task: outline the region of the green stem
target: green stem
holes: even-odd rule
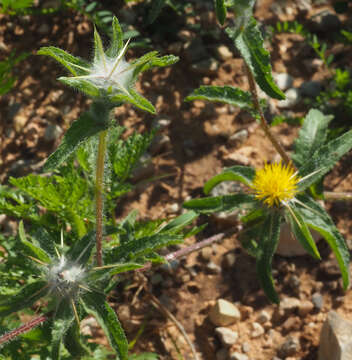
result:
[[[96,198],[96,254],[97,266],[102,266],[102,250],[103,228],[103,200],[104,178],[104,169],[105,161],[106,145],[107,129],[99,134],[99,140],[97,160],[96,173],[96,188],[95,192]]]
[[[352,201],[352,193],[350,192],[334,192],[324,191],[324,199],[327,201]]]
[[[274,136],[271,132],[269,126],[268,126],[259,102],[255,81],[252,73],[247,64],[245,64],[247,76],[254,105],[255,109],[256,109],[260,116],[260,124],[266,135],[270,141],[285,163],[288,164],[290,163],[290,159],[286,153],[284,149],[278,140]]]

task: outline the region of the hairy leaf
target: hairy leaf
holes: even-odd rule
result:
[[[152,6],[149,12],[148,17],[148,21],[147,19],[148,24],[150,24],[154,22],[159,15],[162,9],[165,5],[167,1],[168,0],[152,0]]]
[[[177,217],[172,220],[166,225],[162,227],[161,232],[164,233],[166,232],[171,233],[176,233],[180,231],[186,226],[188,225],[194,220],[198,217],[198,214],[193,211],[189,211],[189,212],[183,214]]]
[[[117,317],[115,312],[109,305],[106,301],[105,295],[98,293],[92,293],[87,293],[82,296],[81,301],[87,313],[92,315],[96,318],[106,335],[109,340],[110,344],[115,351],[118,356],[119,356],[119,360],[128,360],[128,342],[125,335],[121,325]]]
[[[123,35],[121,27],[117,18],[114,15],[112,22],[112,29],[111,44],[109,48],[106,52],[108,56],[112,58],[116,58],[123,47]]]
[[[203,191],[207,196],[210,192],[215,186],[224,181],[238,181],[248,186],[251,186],[253,180],[255,175],[255,170],[249,167],[243,166],[232,166],[234,167],[227,168],[221,173],[215,176],[205,183]]]
[[[200,86],[199,88],[193,91],[190,95],[185,98],[185,101],[202,100],[225,103],[241,108],[253,108],[253,104],[251,94],[238,88],[230,86]]]
[[[209,213],[225,211],[232,211],[236,209],[240,209],[245,207],[249,205],[253,205],[256,202],[253,195],[250,195],[242,193],[231,195],[226,195],[214,197],[210,197],[198,199],[193,199],[188,201],[183,204],[183,207],[202,213]]]
[[[272,75],[270,61],[270,54],[263,46],[264,42],[256,21],[252,16],[242,30],[238,33],[235,33],[233,29],[226,29],[227,34],[234,40],[235,44],[254,76],[257,83],[262,90],[269,96],[280,100],[285,99],[285,95],[278,87],[275,83]]]
[[[295,152],[292,157],[294,162],[295,162],[296,166],[300,166],[308,159],[312,156],[315,151],[325,143],[326,139],[327,131],[329,122],[334,118],[330,115],[325,115],[318,110],[314,109],[311,109],[305,118],[303,125],[300,131],[299,136],[295,142]]]
[[[275,290],[274,281],[272,275],[272,271],[271,267],[272,263],[272,259],[277,247],[279,240],[280,230],[281,216],[275,212],[271,212],[268,216],[262,226],[262,234],[261,239],[259,243],[259,247],[256,255],[257,259],[257,272],[259,280],[264,291],[268,298],[273,302],[277,304],[279,303],[279,298]]]
[[[299,182],[299,191],[302,191],[306,189],[311,185],[317,181],[323,176],[330,171],[341,157],[352,149],[352,129],[341,136],[331,141],[314,152],[314,154],[309,158],[307,160],[299,170],[299,177],[306,178]]]

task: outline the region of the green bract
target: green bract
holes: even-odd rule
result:
[[[297,184],[297,193],[291,200],[282,202],[279,206],[273,206],[269,207],[253,193],[242,193],[191,200],[184,204],[185,208],[192,209],[200,213],[209,213],[239,209],[245,209],[245,215],[241,218],[246,226],[240,237],[243,245],[251,255],[256,256],[258,276],[264,291],[271,301],[278,303],[279,299],[274,288],[274,283],[271,273],[271,263],[278,244],[281,224],[285,221],[289,224],[293,234],[309,254],[320,260],[320,255],[309,230],[316,230],[328,243],[336,257],[342,274],[344,288],[346,289],[349,283],[349,272],[348,268],[350,256],[345,241],[324,209],[311,195],[315,183],[320,180],[336,163],[340,158],[352,148],[352,130],[337,138],[325,144],[327,125],[332,116],[326,116],[319,111],[313,109],[308,113],[297,140],[293,160],[298,170],[297,175],[300,179]],[[235,166],[225,170],[208,181],[203,188],[206,195],[217,185],[224,181],[238,181],[253,189],[253,185],[256,174],[254,169],[244,166]]]
[[[127,50],[129,41],[124,44],[122,30],[116,17],[114,16],[112,26],[112,35],[110,47],[104,52],[103,44],[100,36],[96,30],[94,32],[94,58],[91,63],[73,56],[62,50],[56,47],[44,47],[39,50],[38,54],[51,56],[59,62],[71,73],[72,77],[60,77],[59,80],[64,83],[81,91],[96,101],[103,101],[108,103],[112,107],[117,106],[128,102],[141,109],[155,114],[155,108],[149,101],[135,91],[134,86],[139,74],[153,67],[161,67],[170,65],[178,61],[177,57],[171,55],[167,56],[159,57],[155,50],[129,63],[125,59],[125,54]]]

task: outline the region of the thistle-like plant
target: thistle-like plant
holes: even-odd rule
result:
[[[243,166],[234,166],[213,177],[203,186],[206,195],[218,184],[224,181],[239,181],[248,187],[247,191],[234,194],[190,200],[185,203],[184,207],[203,213],[244,209],[246,214],[240,218],[246,226],[240,236],[243,245],[256,259],[258,276],[265,293],[272,302],[279,303],[279,298],[275,290],[271,269],[272,259],[279,241],[281,224],[285,221],[289,224],[292,232],[308,253],[320,260],[320,255],[309,229],[317,231],[327,241],[335,255],[341,270],[344,289],[349,285],[349,275],[348,266],[350,257],[348,249],[342,236],[325,210],[316,200],[317,196],[318,183],[322,183],[323,176],[329,172],[341,157],[352,148],[352,130],[326,144],[328,124],[332,117],[313,109],[308,113],[295,145],[295,151],[291,160],[278,140],[272,134],[266,122],[257,93],[256,84],[271,98],[284,99],[284,95],[274,82],[271,71],[270,54],[263,46],[263,40],[252,10],[255,1],[235,0],[228,2],[224,0],[215,0],[217,18],[221,24],[225,24],[227,8],[232,8],[236,14],[235,24],[226,28],[226,32],[233,41],[244,60],[250,91],[248,92],[232,86],[202,86],[187,97],[185,101],[200,100],[226,103],[251,111],[260,122],[261,127],[270,141],[282,158],[282,162],[266,165],[260,169]]]

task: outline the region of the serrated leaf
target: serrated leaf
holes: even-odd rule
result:
[[[202,100],[225,103],[241,108],[253,108],[253,104],[251,94],[238,88],[230,86],[200,86],[199,88],[193,91],[190,95],[185,98],[185,101]]]
[[[227,195],[189,200],[183,204],[183,207],[202,213],[209,213],[225,211],[232,211],[236,209],[240,209],[252,204],[256,203],[254,196],[249,194],[237,193],[239,194]]]
[[[292,231],[296,239],[300,242],[303,247],[312,257],[317,259],[321,259],[319,252],[317,248],[314,240],[299,210],[294,206],[290,206],[290,211],[288,208],[285,212],[285,215],[289,222],[291,227],[291,231]]]
[[[258,245],[259,245],[256,256],[256,264],[258,277],[261,285],[267,297],[274,303],[279,304],[279,298],[276,292],[272,275],[272,259],[276,250],[279,240],[280,230],[281,216],[275,212],[271,212],[265,221],[262,226],[262,232],[261,239]]]
[[[215,176],[205,183],[203,190],[206,195],[210,193],[210,192],[215,186],[224,181],[237,181],[242,183],[250,187],[254,178],[255,174],[255,170],[250,167],[244,166],[232,166],[234,167],[227,168],[221,173]]]
[[[105,295],[97,293],[87,293],[82,296],[81,301],[87,313],[91,314],[96,318],[103,330],[109,340],[110,344],[115,351],[118,356],[119,356],[119,360],[128,360],[128,342],[125,335],[123,330],[114,310],[110,307],[108,303],[106,302]]]
[[[112,249],[106,253],[106,263],[117,262],[125,262],[130,261],[139,257],[149,254],[158,249],[170,245],[175,245],[180,243],[184,240],[182,235],[166,234],[154,234],[156,235],[147,236],[140,238],[132,240]]]
[[[31,256],[46,263],[50,263],[51,261],[50,256],[42,249],[26,239],[25,231],[24,230],[23,221],[20,221],[19,228],[19,236],[22,243],[25,247],[27,251],[26,252]]]
[[[61,143],[56,151],[50,155],[45,164],[43,169],[45,172],[52,171],[64,162],[83,142],[102,131],[107,129],[110,125],[109,118],[109,114],[106,107],[97,105],[101,110],[99,116],[95,116],[96,114],[95,103],[93,103],[91,109],[80,116],[78,120],[74,121],[70,128],[67,131]]]
[[[128,102],[134,105],[142,110],[147,111],[153,114],[157,113],[154,107],[148,100],[131,88],[130,88],[128,92],[128,94],[124,92],[122,93],[115,94],[110,97],[111,101],[119,104],[120,103]]]
[[[341,136],[331,141],[327,144],[319,148],[303,165],[299,170],[299,176],[304,179],[298,183],[298,187],[299,191],[303,191],[311,185],[317,181],[334,167],[338,160],[352,148],[352,129]]]
[[[298,196],[298,199],[306,206],[300,206],[300,211],[305,222],[309,227],[319,232],[329,245],[334,253],[338,262],[342,275],[344,288],[347,289],[349,284],[350,278],[349,270],[350,254],[344,239],[325,210],[316,202],[308,196]]]
[[[271,97],[281,100],[285,99],[285,95],[276,85],[272,76],[272,72],[270,62],[270,53],[263,47],[264,41],[255,19],[251,17],[248,22],[240,32],[235,32],[231,28],[226,29],[227,34],[233,39],[237,48],[240,52],[246,63],[249,67],[254,76],[257,83],[264,92]]]
[[[39,55],[45,55],[50,56],[63,65],[72,75],[77,76],[86,75],[89,73],[89,69],[90,65],[85,61],[77,57],[75,57],[61,49],[56,47],[51,46],[49,47],[43,47],[36,53]]]
[[[189,211],[189,212],[183,214],[177,217],[172,220],[159,231],[163,233],[168,232],[176,233],[178,232],[188,225],[198,217],[197,213],[193,211]]]
[[[116,58],[123,47],[123,33],[120,25],[118,20],[114,15],[112,22],[112,29],[111,44],[109,48],[106,53],[109,57],[114,58]]]
[[[225,0],[215,0],[215,10],[216,16],[220,24],[223,25],[225,21],[226,17],[227,11],[225,3]]]
[[[23,287],[19,292],[14,295],[10,297],[8,296],[4,299],[0,299],[0,316],[4,317],[14,312],[16,312],[25,308],[31,307],[36,301],[45,295],[48,291],[47,283],[44,281],[37,281]]]
[[[333,119],[333,115],[325,115],[318,110],[312,108],[307,115],[304,120],[303,125],[299,133],[299,137],[295,140],[295,151],[292,158],[297,167],[298,166],[302,165],[305,161],[311,157],[316,150],[318,150],[321,145],[325,143],[326,139],[328,126],[329,122]]]
[[[64,84],[84,93],[92,98],[97,97],[100,95],[100,91],[98,87],[90,81],[82,79],[83,78],[67,77],[61,77],[57,79]]]
[[[74,315],[71,303],[67,299],[63,299],[60,303],[58,307],[54,321],[53,320],[51,347],[52,347],[51,354],[52,360],[58,360],[61,358],[60,354],[60,350],[61,344],[66,333],[72,324],[74,320]]]

